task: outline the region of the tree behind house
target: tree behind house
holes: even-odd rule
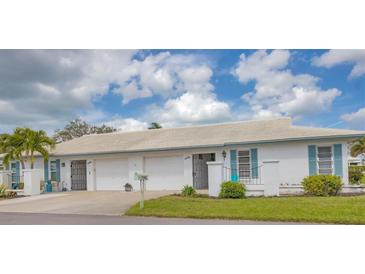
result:
[[[151,126],[147,128],[149,129],[161,129],[162,127],[159,123],[155,122],[153,122],[149,125]]]
[[[117,130],[115,128],[104,125],[104,124],[100,126],[94,126],[87,123],[86,122],[79,119],[75,119],[66,125],[63,130],[56,130],[54,135],[53,137],[54,139],[57,143],[71,140],[85,135],[94,134],[109,133],[114,132]]]

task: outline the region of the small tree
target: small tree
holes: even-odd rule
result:
[[[149,125],[151,126],[147,129],[161,129],[162,127],[159,123],[155,122],[153,122]]]
[[[354,142],[351,147],[351,156],[356,157],[360,155],[364,155],[365,157],[365,137],[361,137],[363,138],[360,138],[355,141]]]
[[[55,132],[54,137],[53,137],[56,142],[63,142],[71,140],[75,138],[81,137],[85,135],[94,134],[109,133],[114,132],[117,130],[115,128],[107,126],[104,124],[100,126],[93,126],[80,119],[75,119],[66,125],[63,130],[57,129]]]
[[[143,209],[144,207],[144,200],[145,184],[148,179],[148,175],[135,172],[135,179],[139,181],[140,183],[140,190],[141,194],[140,205],[140,209]]]
[[[49,156],[49,149],[54,148],[55,143],[52,139],[47,136],[46,132],[42,130],[36,131],[29,128],[16,128],[12,134],[2,135],[1,145],[4,153],[5,151],[4,160],[4,164],[8,165],[11,160],[19,160],[21,163],[23,169],[25,169],[25,161],[30,162],[30,168],[33,169],[34,167],[35,158],[34,154],[37,153],[41,154],[44,159],[47,160]]]

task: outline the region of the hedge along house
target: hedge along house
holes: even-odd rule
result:
[[[226,180],[245,183],[250,194],[255,195],[262,195],[271,184],[280,186],[281,192],[300,191],[300,183],[305,176],[316,174],[335,174],[342,177],[344,184],[348,186],[348,143],[356,138],[364,136],[364,132],[347,130],[293,126],[289,117],[276,119],[240,122],[131,132],[93,135],[85,136],[57,145],[48,162],[38,157],[35,168],[42,169],[42,180],[58,181],[66,190],[111,191],[120,191],[127,182],[133,185],[134,190],[138,190],[139,184],[134,177],[135,172],[148,174],[147,190],[180,190],[183,185],[191,185],[198,189],[209,189],[209,182],[208,162],[222,163],[222,177],[216,178],[219,182]],[[11,164],[11,173],[21,174],[21,167],[15,162]]]

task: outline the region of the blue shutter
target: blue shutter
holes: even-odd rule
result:
[[[61,178],[60,173],[60,159],[57,159],[56,162],[56,179],[59,183],[60,181],[60,176]]]
[[[16,182],[19,183],[20,181],[20,163],[18,160],[16,163]]]
[[[313,175],[317,174],[317,169],[316,152],[316,146],[314,145],[309,145],[308,148],[308,157],[309,163],[308,161],[309,167],[309,175]]]
[[[237,151],[235,150],[230,150],[230,156],[231,174],[231,180],[232,182],[236,182],[238,181],[237,168]]]
[[[257,149],[255,148],[250,150],[251,166],[252,171],[251,176],[251,178],[256,179],[258,178],[258,160]]]
[[[334,144],[333,149],[334,147],[334,174],[341,177],[343,176],[343,168],[342,151],[342,145],[340,144]]]
[[[44,181],[47,182],[48,182],[49,178],[49,169],[48,160],[46,160],[48,161],[44,160]]]

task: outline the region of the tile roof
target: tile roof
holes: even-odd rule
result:
[[[277,141],[339,137],[355,138],[365,134],[365,132],[350,130],[323,128],[316,128],[296,126],[292,126],[290,118],[277,118],[275,119],[246,121],[227,123],[185,127],[159,129],[130,132],[118,132],[107,134],[89,135],[74,139],[70,141],[58,144],[52,154],[60,155],[95,154],[102,153],[147,151],[175,149],[193,147],[220,146],[238,143],[255,143]]]

